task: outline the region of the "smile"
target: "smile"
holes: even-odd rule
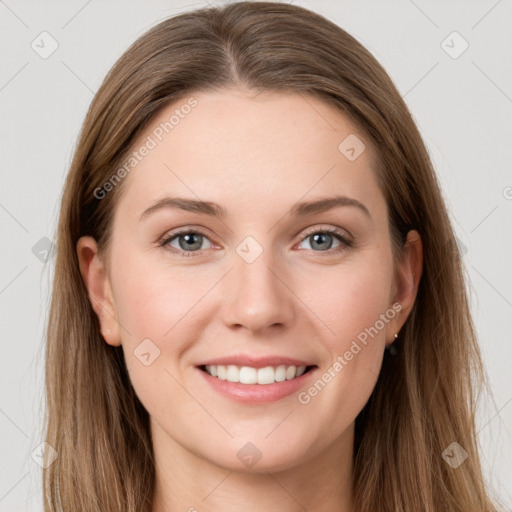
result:
[[[258,368],[247,366],[225,365],[203,365],[200,368],[211,376],[221,380],[225,380],[234,383],[267,385],[292,380],[299,377],[314,367],[312,366],[301,366],[289,365],[269,366]]]

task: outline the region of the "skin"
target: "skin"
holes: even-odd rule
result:
[[[217,511],[295,511],[302,508],[322,512],[353,510],[351,487],[354,421],[372,393],[380,370],[385,346],[393,341],[412,309],[422,271],[422,246],[418,232],[410,231],[401,258],[393,265],[386,201],[378,186],[373,165],[376,155],[369,141],[338,110],[310,96],[236,89],[193,93],[199,104],[129,173],[115,211],[112,244],[108,261],[102,260],[92,237],[82,237],[77,244],[81,270],[106,343],[122,347],[135,391],[149,413],[156,463],[155,512],[180,510]],[[297,393],[264,405],[239,403],[216,392],[199,375],[195,365],[210,358],[236,354],[292,356],[318,365],[321,374],[349,349],[352,341],[398,301],[403,307],[306,406],[298,402]],[[154,202],[169,194],[216,202],[228,210],[225,219],[165,207],[139,219]],[[345,206],[301,218],[287,214],[296,201],[309,201],[338,194],[356,199],[365,205],[372,218],[354,206]],[[161,247],[157,240],[179,227],[202,228],[206,235],[199,250],[190,258],[171,251],[182,249],[179,236]],[[349,134],[355,134],[367,147],[355,161],[349,161],[337,148]],[[134,356],[134,350],[147,337],[160,349],[160,355],[147,367]],[[235,250],[246,236],[252,236],[264,250],[250,265]],[[327,228],[337,228],[354,242],[350,248],[332,236],[319,249],[311,236]],[[155,117],[133,148],[137,147],[186,100],[168,106]],[[236,455],[247,442],[252,442],[263,456],[253,467],[245,466]]]

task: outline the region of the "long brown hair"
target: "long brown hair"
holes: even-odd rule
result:
[[[160,23],[137,40],[115,64],[100,87],[87,113],[63,191],[58,228],[56,265],[47,332],[46,359],[46,440],[58,453],[57,459],[43,471],[45,511],[130,512],[151,511],[155,474],[147,412],[138,399],[128,377],[121,347],[108,346],[100,334],[99,324],[80,273],[76,250],[77,239],[85,234],[95,237],[102,253],[108,252],[114,207],[123,189],[123,181],[101,200],[96,193],[121,165],[138,135],[163,106],[199,91],[241,86],[257,91],[279,91],[313,95],[339,110],[366,135],[378,152],[378,179],[387,202],[394,254],[399,256],[407,231],[416,229],[423,240],[424,268],[414,307],[400,334],[397,356],[386,353],[379,378],[370,399],[356,420],[353,484],[357,512],[445,512],[496,511],[486,491],[479,458],[475,428],[476,395],[486,381],[468,305],[464,274],[451,223],[427,150],[405,104],[388,75],[372,55],[348,33],[319,15],[295,5],[267,2],[242,2],[180,14]],[[470,455],[456,470],[443,459],[442,452],[455,441]]]

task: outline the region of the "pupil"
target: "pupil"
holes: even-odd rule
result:
[[[325,233],[321,234],[317,234],[313,235],[314,244],[318,244],[320,247],[317,246],[317,248],[324,249],[328,249],[331,247],[332,243],[332,238],[330,234]],[[327,247],[324,247],[326,246],[321,244],[325,244],[325,237],[329,237],[327,238],[330,243],[327,243]]]
[[[200,249],[201,245],[201,238],[200,240],[201,235],[195,234],[185,234],[187,235],[182,235],[180,238],[180,245],[182,249]],[[195,241],[194,242],[194,237],[199,237],[199,242]],[[183,240],[184,238],[185,242],[183,245],[181,242],[182,238]]]

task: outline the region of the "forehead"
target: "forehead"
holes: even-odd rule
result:
[[[364,202],[383,203],[374,172],[375,152],[368,139],[338,110],[313,96],[295,93],[268,92],[256,93],[243,90],[223,90],[192,93],[162,109],[151,121],[131,149],[138,154],[127,177],[119,208],[130,206],[130,211],[143,211],[151,202],[170,194],[216,201],[240,212],[247,212],[247,204],[253,204],[261,209],[270,208],[277,198],[288,206],[308,196],[321,196],[334,192],[349,195]]]

